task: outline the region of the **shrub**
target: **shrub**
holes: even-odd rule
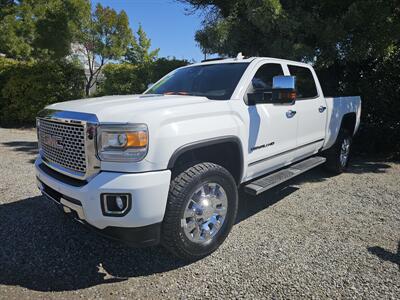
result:
[[[83,97],[84,71],[74,64],[64,61],[54,62],[50,61],[34,62],[12,62],[3,60],[0,66],[0,87],[1,91],[0,100],[0,125],[5,127],[24,126],[30,126],[34,124],[37,113],[47,105],[58,102],[81,98]]]
[[[98,95],[135,94],[141,93],[145,91],[149,83],[154,83],[168,73],[177,68],[189,64],[186,60],[160,58],[153,62],[140,65],[135,65],[130,63],[112,64],[106,65],[103,70],[104,79],[98,86]]]
[[[154,83],[170,72],[180,67],[188,65],[190,63],[186,60],[180,60],[173,58],[174,59],[159,58],[153,63],[152,72],[152,83]]]
[[[110,64],[106,65],[103,69],[103,73],[104,79],[98,85],[97,95],[120,95],[140,93],[143,88],[143,84],[142,80],[139,80],[137,67],[131,64],[127,63],[123,63],[121,64]]]

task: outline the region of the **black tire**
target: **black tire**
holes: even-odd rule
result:
[[[332,147],[325,151],[324,156],[326,157],[327,161],[325,165],[325,169],[330,172],[337,175],[343,173],[346,169],[348,165],[350,157],[351,150],[352,138],[351,134],[345,129],[340,129],[337,139],[335,143]],[[343,143],[347,139],[349,142],[349,150],[346,162],[343,164],[341,161],[341,151]]]
[[[238,190],[234,179],[230,173],[224,168],[218,165],[206,162],[197,164],[191,167],[179,174],[171,181],[166,210],[162,226],[162,232],[161,241],[163,246],[178,257],[186,261],[194,261],[202,258],[214,252],[224,241],[228,235],[236,219],[238,204]],[[214,182],[221,186],[225,191],[228,203],[225,219],[221,227],[214,237],[208,243],[204,244],[195,243],[187,238],[181,225],[181,219],[192,194],[201,186],[208,182]]]

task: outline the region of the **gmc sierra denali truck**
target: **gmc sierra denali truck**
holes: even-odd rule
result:
[[[39,154],[35,163],[38,186],[42,193],[79,221],[110,237],[135,246],[152,246],[160,243],[176,255],[187,260],[199,259],[215,251],[223,242],[234,224],[238,208],[238,187],[254,196],[323,163],[335,174],[344,171],[348,163],[352,138],[359,126],[361,102],[360,97],[325,98],[314,69],[308,64],[272,58],[243,58],[240,54],[237,58],[209,61],[180,68],[168,74],[141,95],[111,96],[58,103],[46,107],[37,118]]]

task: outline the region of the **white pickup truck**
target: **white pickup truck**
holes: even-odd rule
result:
[[[167,75],[141,95],[111,96],[58,103],[46,107],[37,118],[39,154],[35,164],[38,186],[44,195],[51,199],[77,220],[110,237],[135,246],[152,246],[160,243],[176,255],[187,260],[199,259],[215,251],[223,242],[234,224],[238,208],[238,189],[256,195],[314,167],[323,164],[334,173],[340,173],[347,167],[352,139],[359,126],[361,110],[361,97],[325,98],[316,74],[311,66],[303,63],[271,58],[243,58],[239,54],[238,58],[208,61],[180,68]]]

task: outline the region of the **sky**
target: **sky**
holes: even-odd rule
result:
[[[196,44],[194,37],[196,31],[201,28],[201,24],[202,18],[200,13],[190,14],[184,10],[191,7],[172,0],[92,0],[93,7],[99,2],[104,6],[108,6],[113,8],[118,11],[123,10],[127,13],[132,30],[136,32],[138,28],[139,24],[141,24],[148,37],[152,40],[152,49],[156,48],[160,48],[159,56],[162,57],[174,56],[178,59],[183,59],[201,61],[204,57],[200,49]]]

